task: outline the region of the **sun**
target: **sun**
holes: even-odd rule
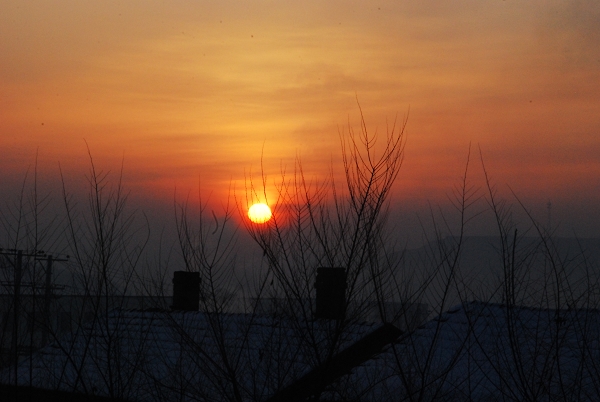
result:
[[[248,211],[248,216],[251,221],[258,224],[265,223],[272,218],[272,213],[268,205],[261,203],[256,203],[251,206]]]

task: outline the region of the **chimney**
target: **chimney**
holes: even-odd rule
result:
[[[344,268],[336,267],[322,267],[317,269],[317,274],[315,286],[316,290],[316,305],[315,318],[321,319],[343,320],[345,315],[346,301],[345,302],[346,279],[346,273]]]
[[[199,272],[175,271],[173,279],[173,299],[172,310],[189,311],[199,311],[199,304],[200,282]]]

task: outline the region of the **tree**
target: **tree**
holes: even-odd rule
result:
[[[72,336],[53,333],[59,353],[45,359],[47,379],[32,375],[34,362],[14,366],[14,373],[58,388],[119,399],[227,401],[374,400],[430,401],[443,400],[593,400],[598,398],[599,316],[592,308],[597,307],[598,279],[595,266],[584,257],[572,259],[562,255],[550,228],[542,227],[515,195],[516,207],[526,212],[527,221],[514,223],[511,204],[499,196],[481,159],[486,184],[480,189],[472,184],[470,148],[463,175],[450,198],[454,207],[452,216],[430,206],[431,231],[423,229],[427,244],[417,252],[394,248],[394,234],[388,230],[389,197],[403,161],[405,120],[391,124],[384,139],[370,133],[361,110],[360,129],[340,133],[343,174],[341,183],[332,171],[324,182],[306,177],[301,160],[296,161],[291,174],[283,172],[275,184],[278,198],[266,201],[273,206],[273,219],[262,226],[244,219],[245,228],[262,252],[263,264],[251,278],[238,272],[236,211],[243,217],[246,205],[267,197],[265,172],[256,180],[250,176],[243,199],[232,194],[219,218],[199,197],[199,210],[192,213],[189,200],[175,203],[179,269],[198,274],[200,293],[199,312],[168,311],[170,268],[159,255],[159,266],[152,276],[141,271],[150,225],[128,209],[121,171],[114,186],[90,159],[88,206],[81,209],[63,181],[63,201],[73,286],[82,296],[80,308],[72,310]],[[479,281],[463,266],[469,224],[482,213],[491,213],[497,232],[497,281]],[[315,297],[323,280],[321,268],[342,274],[344,284],[339,310],[323,314]],[[360,340],[379,330],[388,344],[379,357],[365,364],[362,356],[346,367],[339,361],[360,354]],[[142,292],[155,298],[154,310],[128,311],[125,296]],[[375,315],[384,324],[376,330],[362,321]],[[15,217],[26,216],[22,195]],[[3,219],[4,227],[13,231],[20,226]],[[421,327],[419,316],[433,318]]]
[[[337,187],[333,174],[323,183],[310,182],[305,176],[299,159],[291,178],[283,174],[277,186],[278,199],[273,201],[273,219],[263,226],[244,220],[247,230],[262,250],[267,270],[251,284],[238,285],[233,282],[234,247],[235,241],[226,227],[230,223],[232,211],[227,207],[222,220],[201,207],[195,225],[188,211],[187,203],[177,206],[177,223],[180,247],[187,271],[200,272],[201,284],[200,309],[204,314],[208,331],[199,339],[193,323],[184,323],[173,317],[172,325],[187,337],[180,355],[186,371],[196,373],[191,377],[180,371],[171,378],[188,379],[179,389],[185,389],[185,396],[209,399],[216,391],[224,401],[263,400],[268,396],[291,398],[317,397],[325,390],[325,384],[307,383],[304,389],[292,392],[285,387],[308,370],[315,370],[328,377],[335,355],[357,339],[356,326],[373,308],[385,322],[391,318],[386,315],[387,301],[400,301],[384,283],[395,278],[394,265],[387,241],[385,228],[389,194],[403,161],[405,118],[399,126],[394,122],[380,146],[377,136],[370,135],[361,112],[360,132],[355,132],[351,126],[347,134],[340,133],[345,184],[342,189]],[[341,318],[336,320],[315,320],[314,289],[318,267],[343,267],[347,281]],[[223,296],[230,294],[231,286],[245,289],[249,297],[244,318],[225,315],[231,300]],[[259,186],[250,178],[246,193],[246,201],[249,205],[258,196]],[[243,336],[234,343],[228,336],[232,327]],[[238,198],[237,203],[241,216],[245,215],[245,206]],[[185,357],[190,355],[207,357],[198,361]],[[260,351],[254,359],[247,355],[256,349]],[[262,186],[266,179],[263,173]]]

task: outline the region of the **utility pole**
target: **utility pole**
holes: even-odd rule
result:
[[[551,214],[552,204],[550,200],[549,199],[546,205],[547,209],[547,210],[548,232],[551,233],[552,231],[552,216]]]
[[[52,255],[48,255],[47,258],[45,281],[44,304],[44,318],[43,316],[44,325],[42,335],[42,345],[46,345],[47,343],[50,331],[50,306],[52,299],[52,267],[54,261],[68,261],[68,257],[63,259],[59,258],[55,258],[54,259]]]
[[[14,277],[13,310],[14,314],[13,321],[12,342],[11,353],[11,361],[14,362],[14,368],[15,382],[17,378],[17,365],[19,345],[19,322],[20,300],[20,291],[22,275],[22,265],[23,251],[21,250],[17,250],[14,272]]]
[[[52,295],[51,285],[52,273],[52,267],[53,259],[52,255],[48,255],[47,259],[46,272],[45,282],[44,305],[44,318],[43,316],[44,323],[42,337],[42,345],[46,345],[50,328],[50,306]]]
[[[11,349],[9,355],[9,360],[13,367],[14,382],[17,378],[17,365],[23,338],[20,329],[22,297],[22,287],[31,287],[32,290],[31,297],[35,299],[35,289],[41,288],[41,286],[36,285],[34,277],[30,283],[23,283],[24,268],[23,267],[23,257],[34,257],[34,261],[46,260],[44,303],[44,315],[43,320],[44,326],[42,334],[43,345],[47,342],[50,329],[50,307],[52,296],[52,270],[53,262],[58,261],[67,261],[67,259],[56,258],[41,251],[35,250],[31,252],[15,249],[8,250],[0,248],[0,256],[5,256],[9,262],[13,267],[13,278],[12,282],[2,282],[3,285],[12,288],[13,313],[11,337]],[[33,345],[35,325],[31,326],[31,348]],[[35,300],[33,300],[34,304],[35,309]],[[31,314],[35,314],[34,310]],[[13,259],[9,258],[11,255]]]

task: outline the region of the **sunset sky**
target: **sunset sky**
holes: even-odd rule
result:
[[[174,189],[183,194],[200,186],[218,204],[232,190],[244,192],[244,177],[260,170],[261,158],[270,183],[278,177],[281,166],[292,167],[298,155],[308,175],[319,179],[340,161],[339,132],[359,123],[358,97],[369,128],[385,134],[386,121],[408,117],[405,160],[394,191],[393,205],[412,213],[431,203],[443,203],[463,172],[470,143],[477,160],[473,164],[473,182],[481,185],[480,146],[489,172],[501,192],[508,194],[508,185],[535,211],[542,213],[549,200],[565,234],[600,236],[600,8],[598,1],[515,1],[511,0],[437,1],[78,1],[0,0],[0,186],[5,194],[17,186],[38,153],[38,167],[49,182],[59,177],[59,163],[66,178],[78,184],[89,165],[86,141],[97,165],[106,170],[118,170],[123,159],[125,184],[136,198],[171,207]]]

